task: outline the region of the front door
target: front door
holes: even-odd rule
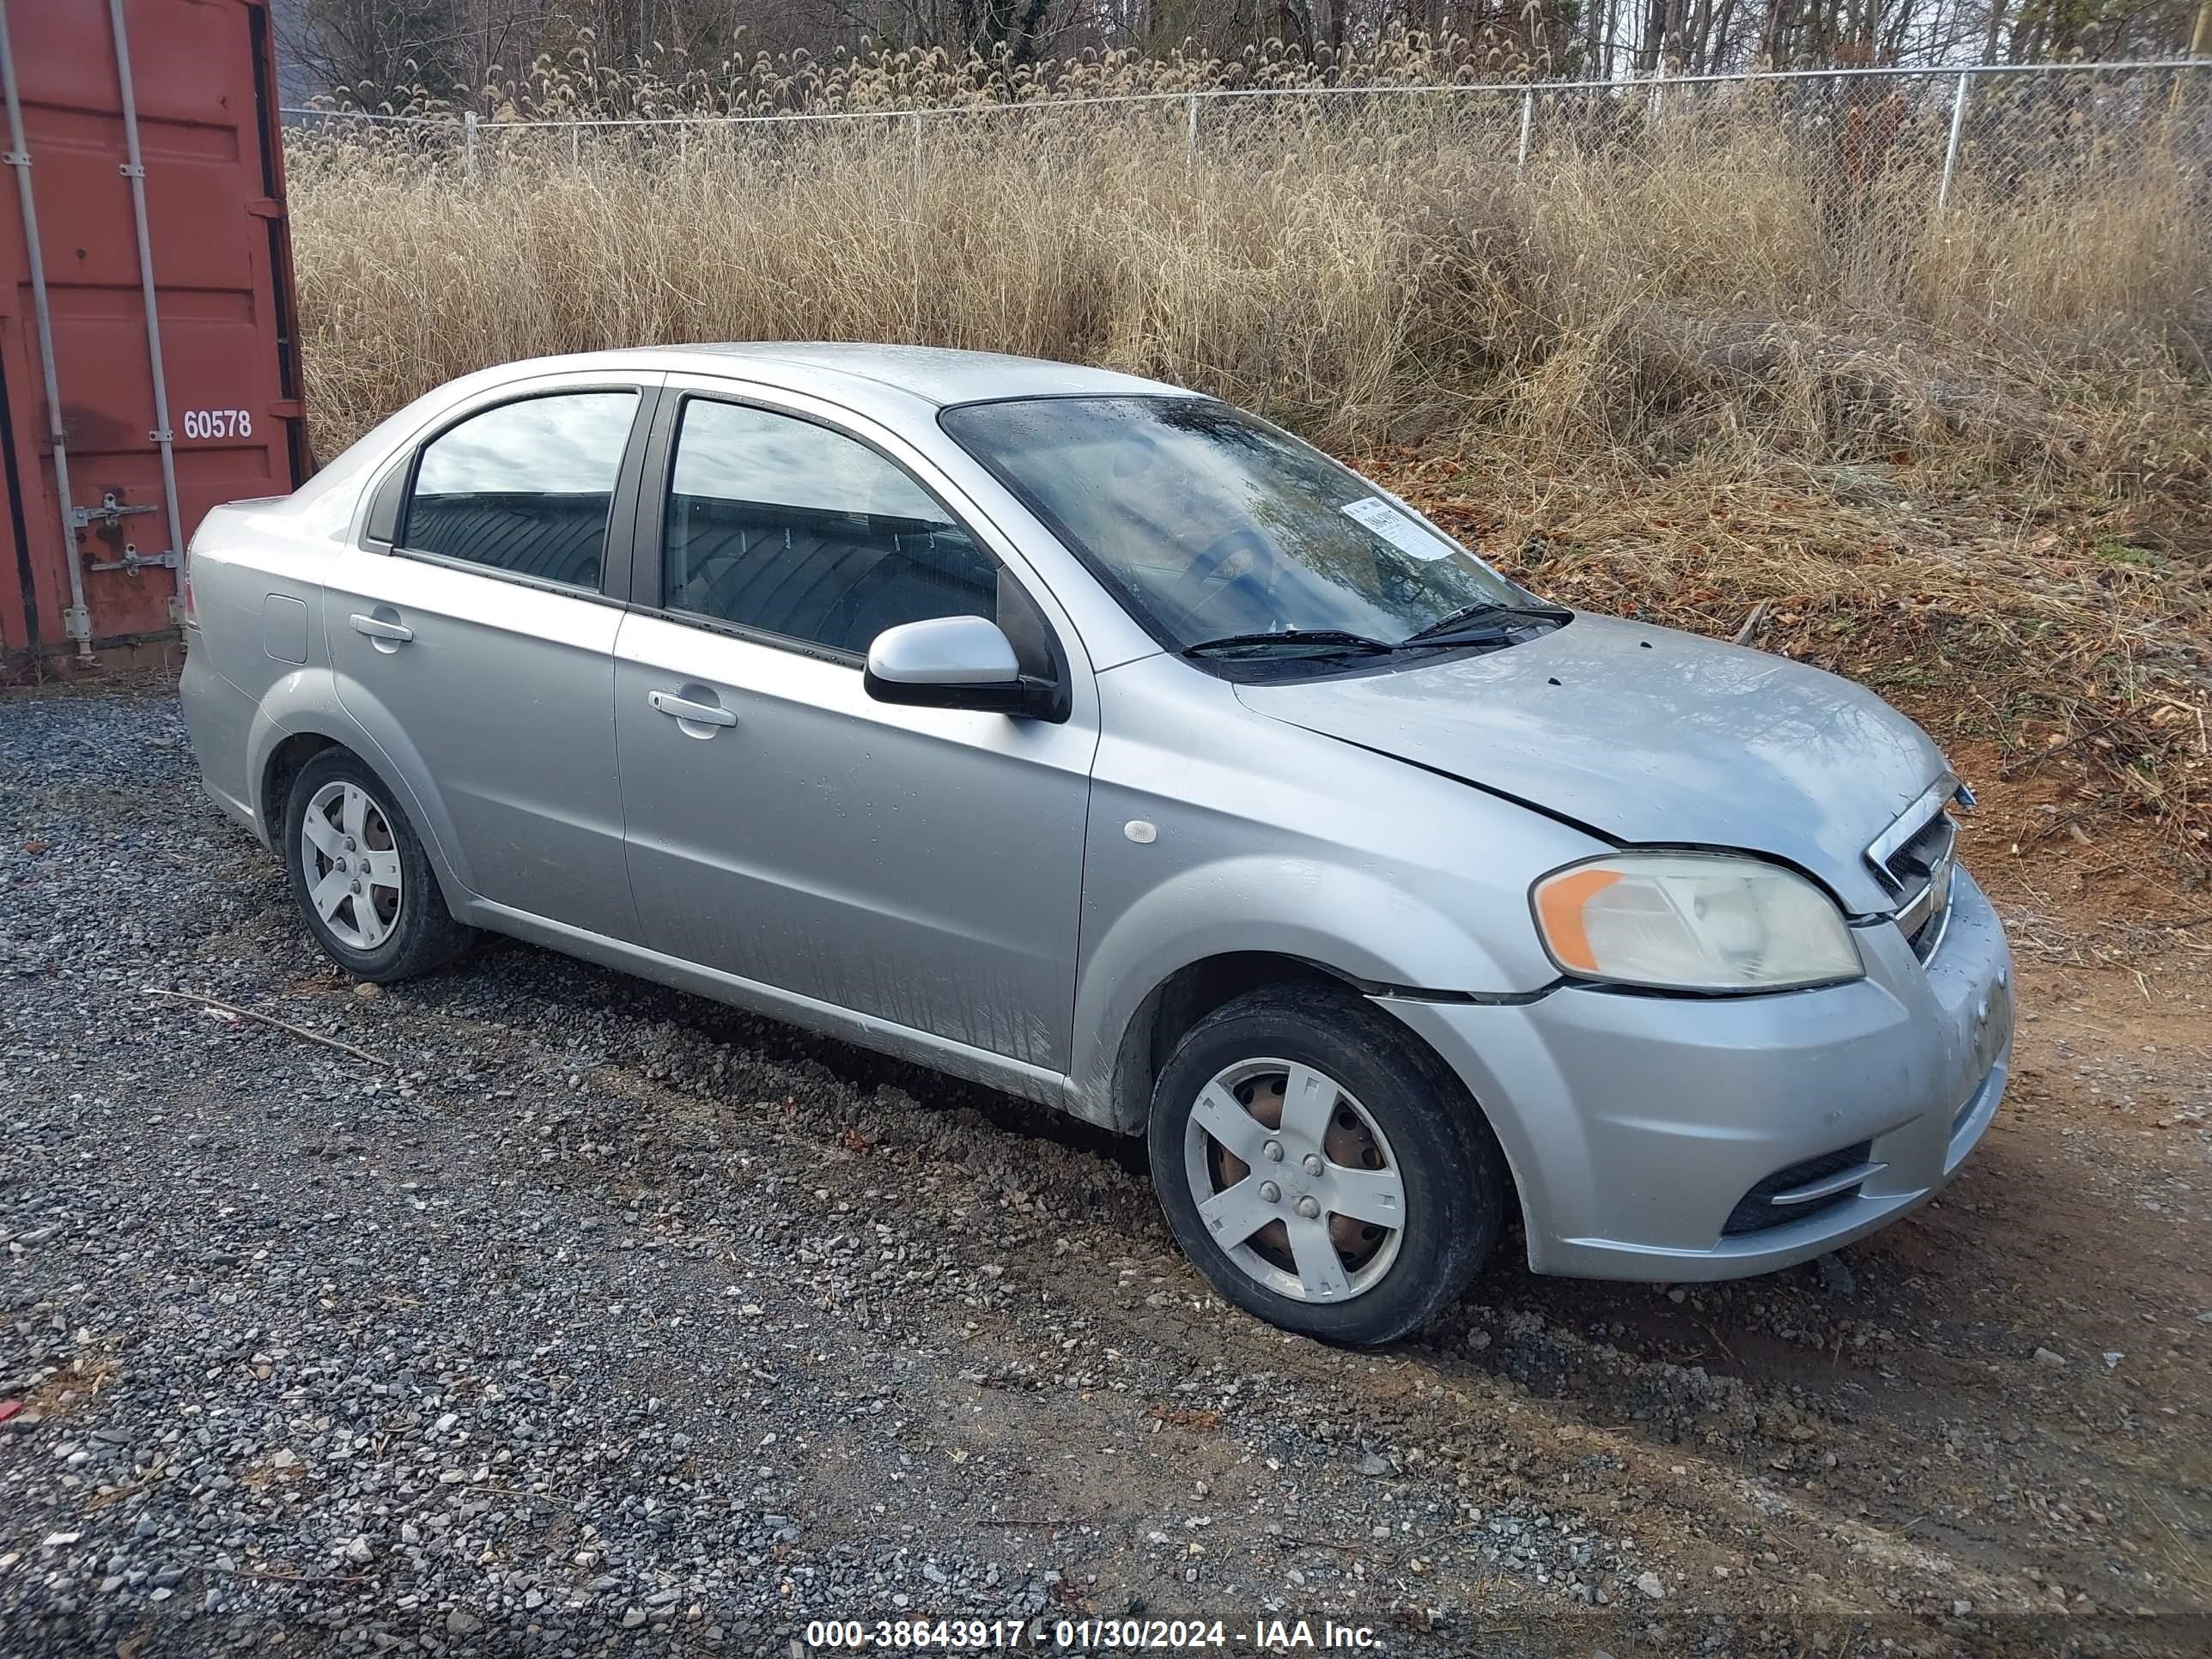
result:
[[[1059,1073],[1067,1066],[1089,772],[1097,744],[1096,700],[1079,649],[991,550],[916,475],[923,463],[797,412],[692,393],[677,404],[647,471],[659,485],[658,574],[641,528],[640,581],[652,581],[616,641],[615,715],[630,872],[644,942],[659,951],[831,1006]],[[860,671],[868,642],[884,627],[962,612],[997,618],[1026,657],[1025,670],[1069,679],[1073,716],[1056,724],[980,712],[890,706],[866,696]]]
[[[544,392],[482,408],[444,428],[407,462],[412,477],[390,550],[351,546],[335,557],[325,585],[325,620],[340,699],[443,818],[433,829],[471,892],[505,907],[620,938],[634,937],[615,764],[612,649],[623,610],[601,592],[611,507],[641,398],[640,389],[599,387]]]

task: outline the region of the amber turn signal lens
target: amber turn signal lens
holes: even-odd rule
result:
[[[1601,971],[1583,921],[1583,907],[1590,897],[1623,878],[1617,871],[1596,866],[1572,870],[1546,883],[1537,891],[1539,915],[1554,955],[1564,967],[1594,975]]]

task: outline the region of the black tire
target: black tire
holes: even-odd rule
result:
[[[355,755],[334,746],[315,754],[294,778],[288,798],[280,848],[294,895],[310,933],[325,954],[356,979],[386,984],[438,970],[465,954],[477,933],[453,917],[434,872],[415,831],[390,788]],[[307,812],[318,793],[331,784],[349,784],[364,793],[387,828],[400,871],[398,897],[389,934],[367,951],[340,939],[319,913],[310,896],[304,836]]]
[[[1458,1079],[1410,1030],[1352,993],[1316,987],[1276,987],[1243,994],[1202,1019],[1183,1037],[1158,1077],[1147,1129],[1148,1152],[1156,1189],[1171,1230],[1184,1251],[1224,1297],[1273,1324],[1339,1345],[1372,1346],[1391,1341],[1422,1326],[1461,1292],[1480,1266],[1498,1237],[1510,1190],[1505,1163],[1492,1132]],[[1310,1301],[1272,1289],[1240,1267],[1203,1222],[1186,1164],[1186,1137],[1200,1094],[1215,1078],[1243,1062],[1263,1057],[1312,1066],[1354,1097],[1386,1139],[1404,1189],[1404,1216],[1395,1253],[1370,1285],[1337,1302]]]

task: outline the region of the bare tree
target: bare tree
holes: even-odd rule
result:
[[[2212,55],[2212,0],[277,0],[279,45],[297,81],[382,103],[418,87],[442,99],[474,97],[490,80],[522,78],[538,55],[581,52],[594,65],[714,71],[768,53],[934,46],[1018,66],[1100,46],[1164,55],[1186,46],[1225,58],[1276,43],[1297,57],[1336,60],[1400,34],[1459,42],[1475,73],[1585,76],[1879,64],[1948,66],[1972,58],[2036,61],[2189,51]]]

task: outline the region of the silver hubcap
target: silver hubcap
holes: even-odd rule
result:
[[[1255,1281],[1282,1296],[1310,1302],[1342,1302],[1373,1288],[1389,1272],[1401,1242],[1406,1206],[1401,1170],[1378,1123],[1343,1085],[1309,1066],[1279,1059],[1256,1058],[1223,1069],[1200,1092],[1186,1129],[1184,1170],[1202,1222],[1232,1261]]]
[[[359,951],[374,950],[391,936],[399,920],[403,898],[400,862],[392,828],[379,804],[356,784],[331,781],[314,793],[304,817],[300,851],[309,902],[324,923],[342,944]]]

